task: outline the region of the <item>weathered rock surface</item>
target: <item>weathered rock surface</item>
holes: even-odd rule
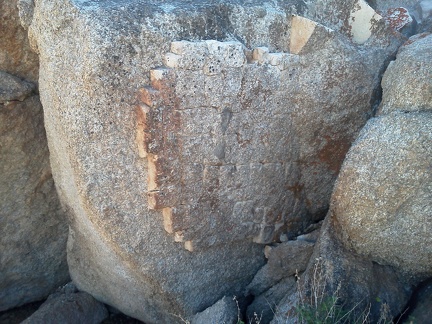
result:
[[[233,298],[225,297],[216,303],[202,312],[195,315],[192,319],[191,324],[221,323],[234,324],[238,322],[239,314],[238,306]]]
[[[430,112],[413,112],[408,114],[394,113],[376,118],[369,122],[348,154],[332,198],[333,203],[332,214],[341,226],[340,233],[345,244],[361,254],[369,257],[376,262],[394,266],[414,276],[432,276],[432,240],[429,233],[432,228],[432,176],[431,171],[432,151],[432,116]]]
[[[410,111],[432,110],[432,34],[420,34],[412,37],[400,48],[396,60],[391,63],[385,73],[382,81],[383,93],[383,99],[380,109],[380,114],[385,114],[395,110]]]
[[[81,289],[133,316],[149,323],[179,321],[177,315],[187,319],[224,297],[241,293],[264,262],[259,244],[278,240],[280,234],[292,237],[325,214],[331,190],[345,153],[372,112],[379,88],[380,73],[401,42],[403,37],[386,30],[383,23],[356,43],[338,28],[330,29],[322,22],[332,19],[332,27],[339,18],[325,13],[320,24],[310,20],[311,15],[302,1],[203,2],[177,1],[166,4],[148,0],[117,2],[37,1],[30,29],[31,39],[40,54],[41,67],[40,88],[55,180],[61,198],[71,217],[68,260],[73,279]],[[349,15],[355,4],[338,2],[338,6],[346,7]],[[372,13],[368,21],[374,25],[377,18]],[[300,37],[302,31],[307,31],[307,38]]]
[[[1,1],[0,7],[0,162],[0,311],[44,298],[58,286],[68,280],[68,274],[65,251],[68,227],[62,213],[51,174],[48,156],[49,155],[43,121],[43,112],[36,90],[38,63],[37,57],[30,49],[26,32],[20,25],[16,1]]]
[[[307,41],[296,46],[301,40],[291,38],[291,45],[300,55],[273,53],[263,47],[253,49],[251,62],[247,62],[242,43],[236,42],[172,42],[170,52],[165,57],[165,67],[150,71],[151,87],[140,90],[142,130],[142,155],[146,157],[149,166],[148,187],[150,208],[162,211],[166,231],[172,233],[188,250],[252,237],[256,243],[270,243],[277,237],[278,229],[288,231],[292,235],[305,227],[313,217],[320,217],[326,209],[328,194],[343,157],[359,127],[364,123],[370,112],[370,102],[374,90],[371,86],[375,76],[367,73],[368,63],[352,48],[345,44],[326,28],[305,18],[294,16],[293,23],[300,29],[306,24],[312,25],[313,31]],[[331,67],[322,67],[318,57],[325,57]],[[349,80],[353,83],[352,91],[347,91]],[[341,60],[339,55],[349,57],[351,60]],[[324,94],[327,90],[332,92],[331,98]],[[319,44],[325,46],[323,50],[316,50]],[[318,74],[322,79],[312,83]],[[328,114],[322,114],[322,109],[329,109]],[[337,82],[333,78],[335,74],[339,76]]]
[[[21,25],[16,0],[10,1],[2,1],[0,4],[0,30],[2,31],[0,34],[0,71],[4,71],[37,84],[38,78],[38,57],[30,48],[26,30]]]
[[[69,288],[64,291],[60,291],[53,294],[39,307],[39,309],[28,318],[21,323],[26,324],[45,324],[50,323],[54,324],[58,323],[73,324],[77,323],[90,324],[96,324],[101,323],[104,319],[108,317],[108,311],[104,305],[85,292],[78,292]]]
[[[62,214],[55,190],[48,159],[48,150],[43,125],[42,108],[37,95],[31,95],[22,102],[13,100],[7,105],[0,104],[0,175],[0,245],[1,249],[0,260],[0,311],[44,298],[59,285],[68,280],[68,273],[66,259],[66,252],[67,226]]]

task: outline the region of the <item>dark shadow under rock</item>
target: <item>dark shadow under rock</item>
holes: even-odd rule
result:
[[[30,316],[40,307],[43,302],[44,301],[37,301],[39,302],[35,302],[24,305],[20,307],[14,308],[6,311],[0,312],[0,324],[16,324],[20,323],[24,320]]]

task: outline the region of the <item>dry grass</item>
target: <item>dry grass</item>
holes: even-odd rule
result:
[[[363,306],[361,301],[354,305],[353,307],[347,308],[342,302],[339,294],[343,283],[339,283],[333,293],[328,290],[330,279],[325,273],[322,259],[318,258],[315,262],[311,278],[308,282],[304,282],[300,276],[296,273],[297,283],[297,304],[293,313],[290,313],[288,317],[284,317],[276,313],[273,322],[279,324],[342,324],[364,324],[371,323],[370,316],[370,304],[366,307]],[[393,322],[388,304],[382,302],[380,312],[380,317],[377,324],[399,324]]]

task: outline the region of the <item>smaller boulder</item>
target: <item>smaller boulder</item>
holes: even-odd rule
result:
[[[104,305],[85,292],[77,292],[73,284],[68,284],[60,291],[49,296],[46,302],[41,305],[39,309],[28,318],[21,323],[24,324],[54,324],[58,323],[69,324],[73,324],[77,323],[84,324],[96,324],[101,323],[104,319],[108,317],[108,311]]]
[[[415,111],[432,110],[432,34],[423,33],[412,37],[399,49],[396,60],[391,62],[384,75],[382,80],[383,94],[383,98],[380,109],[380,114],[385,114],[395,110],[402,111]]]
[[[294,275],[305,270],[314,247],[314,242],[303,240],[292,240],[275,245],[275,247],[267,246],[265,252],[268,259],[268,263],[258,271],[253,280],[246,289],[246,294],[251,294],[255,296],[260,295],[283,279]]]
[[[249,323],[253,323],[266,324],[271,322],[278,308],[278,305],[285,296],[296,292],[296,280],[294,276],[290,276],[281,280],[281,281],[260,295],[255,298],[252,303],[248,306],[246,314],[249,321]]]
[[[424,112],[400,113],[396,112],[370,120],[349,152],[347,156],[334,189],[330,208],[332,217],[340,227],[338,233],[345,246],[375,262],[395,267],[409,278],[416,278],[414,284],[432,276],[432,239],[430,235],[432,227],[432,161],[432,113]]]
[[[0,71],[0,104],[6,104],[11,101],[23,101],[32,94],[35,90],[35,85],[29,82],[24,81],[15,76],[5,72]]]
[[[198,324],[217,323],[234,324],[238,322],[239,312],[237,304],[234,298],[224,297],[216,303],[202,312],[196,314],[192,319],[191,324]]]

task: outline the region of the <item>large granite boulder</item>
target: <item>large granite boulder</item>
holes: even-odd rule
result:
[[[179,321],[207,308],[224,296],[240,295],[263,263],[262,244],[278,241],[281,235],[292,237],[325,215],[331,190],[346,151],[372,113],[379,96],[380,73],[403,40],[399,34],[392,32],[363,0],[359,10],[357,1],[335,2],[348,16],[332,16],[335,10],[320,16],[320,23],[315,21],[314,11],[302,1],[199,2],[175,1],[165,4],[158,1],[140,0],[118,2],[37,0],[29,29],[31,41],[40,56],[40,91],[44,109],[53,173],[60,196],[70,215],[71,229],[68,244],[68,259],[71,275],[79,288],[132,316],[149,323]],[[373,30],[369,32],[356,25],[349,34],[340,26],[355,21],[349,17],[352,11],[364,17]]]
[[[21,25],[16,1],[0,1],[0,174],[0,311],[45,298],[60,285],[69,279],[66,261],[66,243],[68,228],[58,200],[51,173],[47,143],[44,127],[42,107],[37,93],[38,67],[38,56],[30,50],[27,33]]]

